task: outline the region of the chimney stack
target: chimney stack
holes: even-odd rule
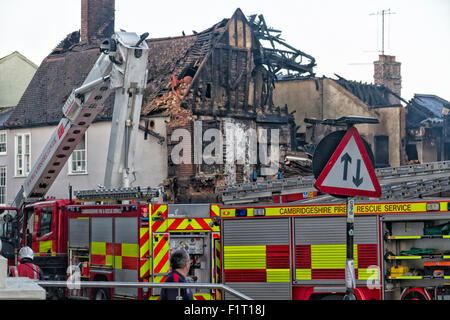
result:
[[[374,62],[374,80],[375,84],[379,85],[383,85],[388,88],[395,93],[400,96],[401,94],[401,73],[400,69],[401,63],[396,61],[394,56],[383,55],[379,55],[379,60]]]
[[[81,41],[86,41],[90,43],[100,41],[111,36],[114,32],[115,4],[115,0],[81,0]]]

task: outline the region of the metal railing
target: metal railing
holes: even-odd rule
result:
[[[252,298],[229,287],[223,284],[205,283],[161,283],[139,282],[124,282],[102,281],[81,281],[77,282],[63,281],[36,281],[37,284],[43,287],[69,287],[69,289],[92,288],[178,288],[179,290],[183,288],[198,289],[219,289],[229,293],[243,300],[253,300]]]

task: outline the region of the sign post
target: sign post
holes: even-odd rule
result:
[[[344,296],[344,300],[357,300],[353,292],[356,287],[356,278],[354,264],[354,199],[350,197],[347,198],[347,203],[346,238],[346,251],[347,255],[345,268],[346,288],[346,295]]]
[[[381,188],[377,178],[367,151],[361,138],[357,130],[353,125],[356,123],[378,123],[378,119],[368,118],[364,118],[344,117],[336,120],[325,120],[324,124],[331,124],[340,125],[345,122],[348,129],[342,139],[316,179],[315,187],[321,192],[347,198],[346,223],[346,258],[345,271],[346,293],[343,300],[356,300],[354,293],[356,286],[356,278],[354,264],[354,197],[381,197]]]

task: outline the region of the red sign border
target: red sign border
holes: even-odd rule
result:
[[[351,196],[372,197],[377,198],[381,196],[382,191],[377,177],[373,168],[358,131],[355,127],[350,127],[347,132],[332,155],[319,176],[314,185],[320,192],[338,195]],[[330,172],[334,165],[338,160],[343,150],[347,145],[352,136],[355,138],[355,141],[374,187],[375,191],[362,190],[347,188],[323,186],[321,185]]]

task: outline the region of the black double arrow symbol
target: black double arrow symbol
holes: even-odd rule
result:
[[[345,153],[341,158],[341,162],[344,162],[343,181],[347,181],[348,171],[348,164],[352,162],[352,159],[348,153]],[[361,165],[361,159],[357,159],[357,162],[356,177],[353,177],[352,180],[356,187],[358,187],[362,184],[363,180],[364,179],[360,177]]]

